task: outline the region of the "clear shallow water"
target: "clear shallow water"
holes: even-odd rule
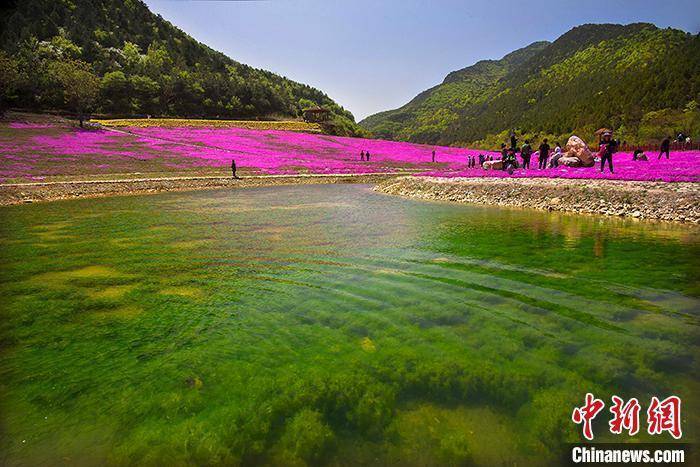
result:
[[[0,462],[12,465],[71,464],[345,464],[526,465],[557,461],[566,442],[580,440],[580,429],[570,422],[571,409],[590,391],[607,401],[611,394],[639,398],[645,408],[650,395],[678,394],[684,401],[684,440],[697,440],[699,244],[697,228],[586,217],[412,201],[375,194],[368,187],[335,185],[253,189],[62,202],[0,209]],[[615,440],[606,430],[607,414],[600,414],[596,439]]]

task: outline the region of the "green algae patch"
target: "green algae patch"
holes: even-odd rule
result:
[[[144,312],[143,308],[133,305],[126,305],[124,306],[120,306],[113,308],[92,312],[91,316],[96,319],[133,319],[140,315]]]
[[[91,298],[97,300],[101,300],[105,299],[109,300],[120,299],[130,292],[136,288],[136,285],[119,285],[115,286],[110,286],[103,288],[99,290],[95,290],[87,291],[86,294]]]
[[[364,337],[360,342],[360,345],[363,351],[368,352],[375,352],[376,350],[376,346],[372,339],[368,337]]]
[[[109,266],[97,265],[92,265],[65,271],[54,271],[37,274],[29,280],[32,284],[47,288],[89,288],[93,287],[97,288],[103,285],[133,280],[134,275],[123,273]]]
[[[125,238],[113,238],[108,240],[111,244],[117,247],[124,248],[132,248],[141,245],[141,243],[135,239]]]
[[[63,233],[59,231],[40,231],[33,234],[42,242],[64,242],[76,238],[75,236]]]
[[[170,243],[170,246],[176,249],[180,249],[184,250],[195,249],[200,248],[207,245],[209,241],[201,239],[195,240],[189,240],[177,241]]]
[[[398,411],[393,423],[387,428],[387,438],[393,440],[393,445],[387,449],[389,463],[395,463],[414,465],[481,465],[485,466],[506,465],[537,465],[537,459],[519,456],[517,427],[512,418],[499,414],[488,407],[443,407],[427,404],[423,404]]]
[[[175,296],[194,299],[200,299],[204,297],[203,291],[195,287],[187,286],[174,286],[161,289],[159,293],[165,295]]]

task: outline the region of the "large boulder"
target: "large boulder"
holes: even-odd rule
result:
[[[559,165],[562,165],[570,167],[582,167],[583,165],[582,160],[577,157],[571,157],[567,155],[567,156],[560,157],[558,161]]]
[[[503,169],[503,162],[500,160],[494,160],[490,161],[485,161],[482,166],[485,170],[499,170]]]
[[[582,139],[574,135],[568,139],[565,149],[565,157],[568,158],[574,157],[579,159],[581,165],[568,165],[574,167],[591,167],[595,165],[594,155]]]

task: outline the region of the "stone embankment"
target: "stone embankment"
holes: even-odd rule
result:
[[[386,180],[375,187],[376,191],[388,194],[421,199],[540,209],[545,210],[607,215],[647,219],[700,224],[700,184],[694,183],[638,182],[633,181],[526,178],[509,179],[497,178],[446,178],[409,176]]]

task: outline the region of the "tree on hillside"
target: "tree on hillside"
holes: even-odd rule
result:
[[[19,71],[17,61],[0,50],[0,117],[2,117],[6,108],[7,99],[12,96],[17,89],[19,82]]]
[[[105,73],[102,79],[101,86],[102,105],[105,110],[111,112],[116,112],[128,108],[129,83],[125,75],[121,70]]]
[[[77,113],[82,128],[84,120],[95,104],[100,88],[100,79],[93,73],[89,64],[78,60],[67,60],[65,61],[54,61],[49,66],[49,71],[53,79],[61,86],[65,103],[72,110]]]

